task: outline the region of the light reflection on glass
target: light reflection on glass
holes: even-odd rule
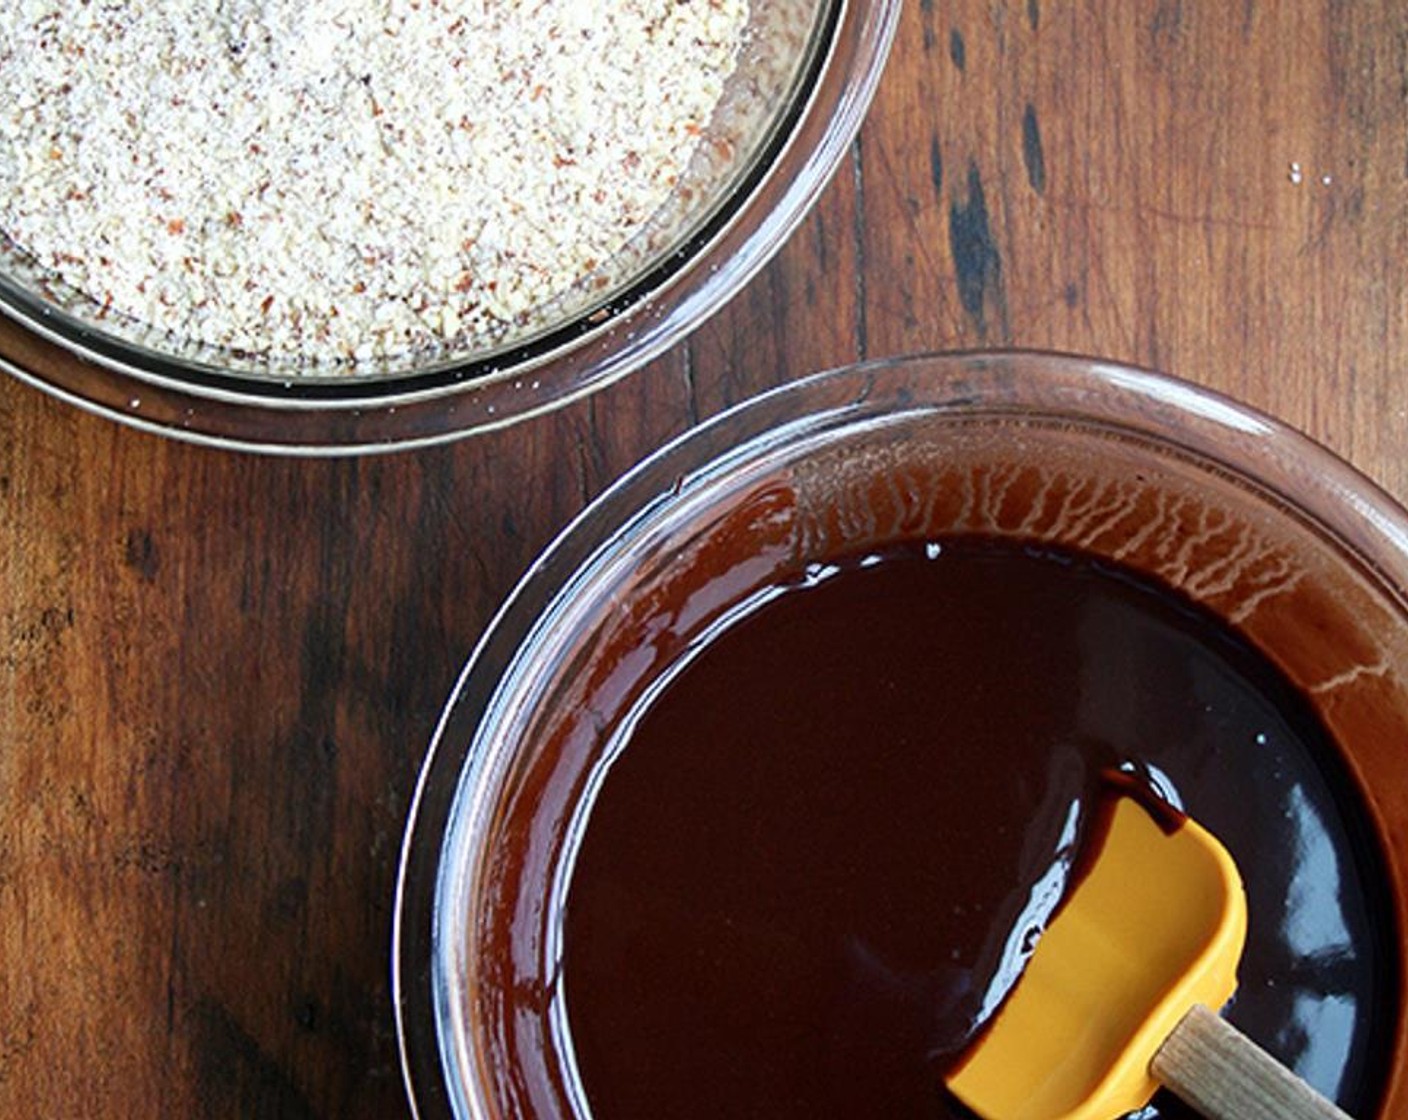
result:
[[[1297,994],[1293,1002],[1292,1021],[1286,1028],[1286,1034],[1297,1037],[1284,1039],[1289,1044],[1288,1051],[1299,1051],[1294,1067],[1296,1073],[1323,1094],[1333,1099],[1339,1097],[1343,1076],[1349,1059],[1350,1041],[1353,1037],[1357,1002],[1350,996],[1305,991]]]
[[[1295,835],[1291,876],[1286,903],[1285,942],[1294,953],[1305,956],[1321,955],[1329,951],[1341,952],[1351,948],[1351,940],[1340,899],[1341,870],[1325,824],[1300,785],[1289,789],[1286,809],[1290,825]]]
[[[1332,1098],[1338,1093],[1355,1027],[1356,999],[1342,992],[1324,990],[1336,960],[1354,960],[1355,950],[1341,901],[1342,870],[1324,821],[1299,784],[1288,791],[1285,811],[1293,836],[1293,849],[1289,856],[1291,867],[1282,937],[1293,957],[1295,972],[1305,972],[1304,987],[1293,998],[1292,1018],[1279,1041],[1301,1076]]]

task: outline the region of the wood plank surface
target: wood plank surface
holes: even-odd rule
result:
[[[755,391],[857,358],[928,349],[1021,346],[1094,353],[1176,373],[1263,407],[1333,447],[1403,500],[1408,484],[1408,9],[1389,0],[1262,2],[921,0],[907,5],[889,68],[861,138],[818,208],[775,261],[736,300],[680,347],[618,385],[549,416],[449,447],[360,460],[294,461],[215,451],[159,439],[82,413],[8,378],[0,386],[0,1116],[384,1117],[406,1115],[388,992],[391,903],[401,831],[418,765],[456,673],[487,620],[535,554],[596,492],[668,437]]]

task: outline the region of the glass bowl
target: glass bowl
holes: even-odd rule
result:
[[[499,427],[567,402],[630,372],[678,341],[733,295],[781,245],[819,195],[853,139],[878,81],[900,11],[899,0],[751,0],[744,48],[695,159],[674,195],[621,253],[585,282],[590,297],[563,297],[560,317],[488,349],[382,362],[351,372],[306,371],[152,332],[136,324],[116,324],[91,299],[64,286],[0,235],[0,329],[0,369],[85,408],[164,434],[227,447],[314,455],[422,445]],[[720,160],[706,154],[720,149],[735,153]]]
[[[895,542],[970,531],[1071,547],[1148,572],[1229,622],[1273,660],[1308,699],[1341,751],[1381,857],[1396,930],[1380,947],[1396,977],[1386,997],[1397,1009],[1372,1041],[1384,1085],[1378,1115],[1398,1116],[1408,1109],[1402,960],[1408,909],[1408,514],[1334,455],[1276,421],[1216,394],[1158,374],[1075,357],[1014,353],[914,357],[872,362],[810,377],[743,404],[658,451],[591,505],[534,564],[483,636],[454,688],[426,759],[407,825],[396,907],[392,976],[406,1085],[419,1117],[539,1119],[575,1116],[573,1080],[555,1055],[563,1015],[552,993],[561,935],[562,859],[574,805],[612,727],[690,641],[757,589],[835,554],[855,555]],[[547,1005],[541,1022],[503,1021],[504,961]],[[544,823],[528,842],[511,831],[529,817]]]

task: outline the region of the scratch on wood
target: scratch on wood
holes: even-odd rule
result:
[[[1157,45],[1172,46],[1178,39],[1182,31],[1184,14],[1181,0],[1160,0],[1156,8],[1150,27],[1151,35]]]
[[[588,451],[585,439],[579,436],[576,442],[575,471],[578,488],[578,498],[580,506],[584,508],[589,503],[590,495],[590,490],[588,460]]]
[[[1273,231],[1279,228],[1276,222],[1252,220],[1209,213],[1189,213],[1167,209],[1140,202],[1133,205],[1123,206],[1085,198],[1054,195],[1050,199],[1052,203],[1078,212],[1098,211],[1102,215],[1147,217],[1187,227],[1210,227],[1240,232],[1260,232]]]
[[[135,571],[143,582],[150,583],[154,582],[160,566],[159,558],[155,544],[150,532],[143,528],[133,528],[127,533],[124,552],[124,559],[127,566]]]
[[[686,407],[689,427],[696,427],[700,421],[696,381],[694,371],[695,358],[692,340],[687,339],[682,347],[682,375],[686,391]]]
[[[1046,172],[1043,145],[1037,115],[1033,104],[1028,102],[1023,113],[1022,126],[1022,150],[1029,183],[1038,194],[1044,193],[1046,182]]]
[[[829,246],[832,241],[824,212],[818,208],[811,216],[811,227],[813,234],[813,245],[816,257],[817,271],[824,276],[831,272],[830,265]],[[807,294],[806,298],[809,305],[815,305],[815,286],[812,282],[812,277],[809,271],[806,286]]]
[[[204,1000],[196,1009],[197,1031],[196,1039],[202,1100],[214,1113],[255,1117],[276,1116],[296,1120],[316,1115],[287,1072],[234,1017],[226,1007],[212,1000]]]
[[[23,1008],[11,1007],[7,1009],[5,1019],[0,1022],[0,1085],[8,1081],[13,1069],[34,1049],[37,1036],[36,1026],[39,1020],[37,1000],[30,999]]]
[[[1007,334],[1007,310],[999,250],[992,236],[982,180],[976,163],[971,161],[968,168],[966,198],[961,202],[956,199],[950,206],[949,221],[950,245],[956,270],[956,280],[961,304],[983,338],[989,331],[988,306],[996,310],[1002,335]]]

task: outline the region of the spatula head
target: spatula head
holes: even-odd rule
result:
[[[986,1120],[1108,1120],[1143,1106],[1158,1088],[1148,1071],[1150,1059],[1180,1019],[1196,1002],[1218,1009],[1232,996],[1246,933],[1246,904],[1241,880],[1229,853],[1205,830],[1186,817],[1172,827],[1129,796],[1117,798],[1101,849],[1046,931],[1007,1001],[947,1081],[950,1091]]]

